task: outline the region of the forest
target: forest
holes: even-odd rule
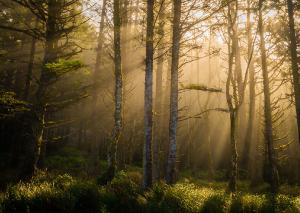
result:
[[[56,0],[0,0],[0,213],[72,213],[156,212],[169,213],[252,213],[256,212],[273,213],[300,213],[300,0]]]

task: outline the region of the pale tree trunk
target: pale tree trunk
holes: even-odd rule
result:
[[[246,133],[245,144],[242,157],[243,157],[242,161],[242,165],[246,168],[245,169],[249,170],[250,151],[252,142],[253,140],[253,134],[255,115],[255,95],[256,97],[255,90],[255,75],[254,64],[252,58],[253,47],[252,40],[253,40],[252,35],[251,22],[250,24],[251,9],[250,0],[247,0],[247,35],[248,56],[249,72],[249,116],[248,120]]]
[[[299,74],[299,70],[297,60],[297,44],[295,27],[294,20],[294,8],[293,1],[291,0],[287,0],[287,4],[289,21],[289,29],[290,43],[291,59],[292,69],[293,83],[295,99],[296,112],[298,129],[298,140],[300,143],[300,89]]]
[[[173,30],[172,49],[172,53],[171,76],[171,80],[170,103],[170,108],[169,131],[169,150],[167,164],[166,181],[169,185],[176,181],[176,155],[177,135],[178,113],[178,75],[180,52],[180,36],[181,32],[180,28],[181,8],[181,0],[173,0],[174,15],[173,20]]]
[[[263,21],[262,8],[263,4],[263,0],[259,0],[259,22],[258,24],[260,40],[261,62],[263,77],[264,104],[265,131],[265,136],[267,151],[268,168],[270,176],[270,180],[271,190],[273,192],[277,192],[278,190],[278,173],[277,169],[275,156],[274,149],[273,130],[272,123],[271,102],[270,97],[269,78],[268,73],[267,61],[265,45],[264,34]]]
[[[94,169],[98,170],[99,160],[99,146],[98,133],[99,131],[97,127],[97,108],[98,92],[99,92],[98,88],[101,69],[101,64],[103,51],[104,35],[103,33],[104,29],[106,12],[106,8],[107,0],[103,0],[102,8],[101,13],[101,19],[99,27],[98,43],[97,46],[96,61],[94,69],[94,85],[92,97],[92,115],[91,119],[92,127],[92,134],[93,138],[91,142],[92,161]]]
[[[144,180],[143,184],[144,188],[148,188],[152,186],[152,150],[153,118],[152,106],[153,98],[153,44],[154,22],[154,0],[147,0],[147,24],[146,47],[146,63],[145,86],[145,112],[144,116],[145,122],[145,133],[144,156]]]
[[[159,155],[161,143],[162,139],[161,140],[162,120],[162,82],[164,57],[163,53],[164,53],[164,41],[165,32],[164,34],[165,8],[165,0],[161,0],[160,3],[161,7],[159,15],[158,38],[158,43],[159,41],[157,54],[158,54],[157,66],[156,77],[155,109],[155,116],[154,129],[153,152],[153,180],[155,181],[159,179],[160,175],[160,160]]]
[[[238,167],[238,157],[236,139],[236,122],[238,111],[238,99],[237,95],[238,91],[238,88],[236,88],[236,79],[233,74],[233,68],[234,58],[236,55],[236,50],[234,38],[233,34],[235,21],[236,15],[234,15],[235,17],[232,17],[232,8],[230,3],[228,6],[228,53],[229,57],[228,62],[228,74],[226,84],[226,99],[230,115],[230,147],[231,155],[230,153],[231,158],[230,163],[230,174],[228,188],[230,192],[235,192],[236,190],[237,177]],[[230,94],[230,86],[232,83],[233,95]]]
[[[231,192],[235,192],[236,191],[237,173],[237,158],[238,158],[237,154],[236,141],[235,135],[236,115],[236,110],[235,110],[233,102],[232,97],[230,94],[230,87],[232,76],[233,58],[233,54],[231,49],[231,45],[229,42],[228,46],[229,58],[229,69],[226,84],[226,98],[230,114],[230,148],[231,152],[230,171],[229,183],[228,187]]]
[[[121,29],[120,6],[120,0],[114,0],[113,3],[114,12],[113,10],[114,34],[114,49],[115,81],[115,103],[114,122],[114,126],[112,138],[110,142],[108,153],[108,164],[107,181],[112,180],[115,175],[116,171],[117,163],[117,147],[120,137],[122,129],[123,119],[123,81],[121,63],[121,48],[120,44],[121,38]]]
[[[28,100],[29,96],[30,88],[31,84],[32,76],[34,61],[35,54],[36,50],[36,45],[37,39],[34,37],[32,37],[32,39],[30,49],[30,53],[28,65],[26,77],[24,92],[23,96],[24,100]],[[35,22],[35,28],[39,27],[38,26],[38,20],[36,17]]]

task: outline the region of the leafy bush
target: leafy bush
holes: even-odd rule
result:
[[[110,212],[141,212],[145,206],[144,206],[146,201],[142,195],[142,191],[140,187],[135,183],[131,180],[125,172],[121,171],[116,176],[106,187],[104,191],[102,191],[102,202],[106,205],[106,209]]]
[[[97,212],[101,208],[100,203],[100,194],[97,185],[89,182],[78,182],[68,175],[61,175],[51,181],[51,179],[43,181],[42,178],[35,179],[29,183],[21,183],[9,187],[5,195],[3,202],[3,211],[6,212],[73,212]]]
[[[196,185],[188,183],[183,183],[177,184],[173,186],[168,186],[162,183],[155,185],[153,191],[148,194],[149,208],[151,212],[225,212],[226,208],[226,203],[225,196],[223,191],[218,191],[207,188],[198,188]]]

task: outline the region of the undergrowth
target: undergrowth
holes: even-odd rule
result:
[[[236,194],[230,194],[226,193],[224,188],[199,185],[186,180],[172,186],[167,185],[162,182],[155,184],[152,190],[145,191],[140,187],[141,179],[140,173],[132,172],[119,172],[112,182],[105,186],[100,186],[92,181],[76,179],[68,175],[51,176],[43,173],[34,178],[31,182],[25,183],[21,182],[8,188],[5,193],[0,196],[0,212],[59,212],[134,212],[160,212],[165,213],[178,212],[183,212],[190,213],[194,212],[211,213],[236,213],[240,212],[245,213],[258,212],[267,213],[278,212],[295,213],[300,212],[300,194],[291,196],[282,194],[274,196],[270,194],[257,194],[241,192]]]

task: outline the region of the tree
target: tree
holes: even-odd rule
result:
[[[111,141],[110,142],[108,154],[108,162],[107,181],[112,180],[115,175],[116,171],[117,163],[117,148],[119,140],[121,135],[123,119],[123,82],[121,60],[121,27],[120,4],[120,0],[113,0],[113,12],[114,34],[114,60],[115,90],[114,94],[115,102],[114,123],[114,127]]]
[[[169,150],[167,162],[166,183],[171,184],[175,182],[176,168],[176,155],[177,135],[178,113],[178,75],[179,63],[180,55],[179,57],[180,49],[180,44],[181,32],[180,28],[181,10],[181,0],[173,0],[173,9],[174,14],[173,19],[172,45],[172,51],[171,74],[171,79],[170,102],[170,107],[169,130]]]
[[[265,128],[264,132],[266,143],[267,151],[266,149],[267,154],[267,158],[268,172],[270,175],[270,179],[271,191],[275,193],[278,191],[278,174],[274,150],[273,129],[272,123],[271,104],[270,96],[269,79],[268,73],[267,60],[265,44],[264,35],[263,18],[262,9],[264,0],[259,0],[259,16],[258,25],[260,40],[261,62],[263,81],[264,105]]]
[[[154,0],[147,0],[147,23],[146,46],[146,63],[145,86],[145,134],[144,157],[144,188],[148,188],[152,186],[152,151],[153,117],[153,60],[153,45],[154,23]]]
[[[99,154],[99,142],[98,137],[97,120],[97,110],[98,90],[98,84],[100,76],[99,76],[101,71],[103,70],[101,68],[103,50],[104,42],[104,34],[105,20],[106,14],[107,0],[103,0],[101,12],[101,18],[99,27],[99,31],[97,48],[96,57],[96,61],[94,69],[94,86],[92,104],[92,115],[91,120],[92,118],[93,131],[92,152],[93,158],[92,160],[95,165],[98,166],[99,160],[98,158]]]
[[[294,20],[294,8],[293,1],[291,0],[287,0],[288,15],[289,21],[288,19],[289,30],[290,46],[291,62],[292,72],[293,82],[295,101],[296,113],[298,129],[298,140],[300,143],[300,93],[299,70],[297,60],[297,44],[295,27]]]
[[[158,15],[159,22],[157,32],[158,37],[157,52],[157,58],[158,56],[157,63],[156,77],[155,100],[155,108],[154,106],[155,114],[154,130],[153,151],[153,178],[155,182],[160,176],[160,161],[159,154],[162,140],[161,136],[162,126],[162,98],[163,76],[164,60],[165,38],[164,40],[165,32],[165,9],[166,4],[165,0],[160,0],[159,4],[160,4]]]
[[[52,106],[56,105],[49,103],[49,88],[62,76],[70,71],[78,69],[82,66],[78,61],[70,62],[63,60],[58,60],[69,58],[80,52],[72,47],[70,40],[70,34],[80,25],[76,18],[80,16],[81,12],[77,10],[80,4],[80,0],[70,1],[55,1],[37,2],[33,4],[29,1],[25,0],[11,0],[7,6],[18,5],[29,11],[46,27],[43,28],[25,29],[14,26],[9,26],[1,25],[0,27],[3,29],[24,33],[33,37],[43,40],[45,48],[43,50],[43,56],[40,73],[36,90],[34,93],[32,104],[32,112],[30,125],[27,129],[30,139],[28,139],[28,145],[26,148],[26,160],[24,160],[23,170],[20,175],[20,178],[26,179],[32,177],[36,170],[37,164],[40,154],[40,150],[43,140],[43,135],[45,124],[45,120],[46,108]]]
[[[33,67],[34,63],[34,59],[36,50],[36,46],[37,40],[35,37],[32,37],[31,45],[30,50],[30,54],[29,58],[28,67],[26,78],[25,87],[23,96],[24,100],[28,100],[29,96],[30,89],[32,78]],[[35,22],[35,28],[39,27],[38,26],[38,20],[36,17]]]
[[[251,19],[251,7],[250,0],[247,0],[247,53],[247,58],[249,66],[249,114],[246,133],[245,144],[242,157],[242,165],[244,165],[246,169],[250,169],[249,168],[250,150],[251,144],[253,141],[254,132],[255,108],[256,101],[255,98],[255,75],[254,62],[252,58],[253,49],[253,45],[252,30],[252,26],[250,21]]]

